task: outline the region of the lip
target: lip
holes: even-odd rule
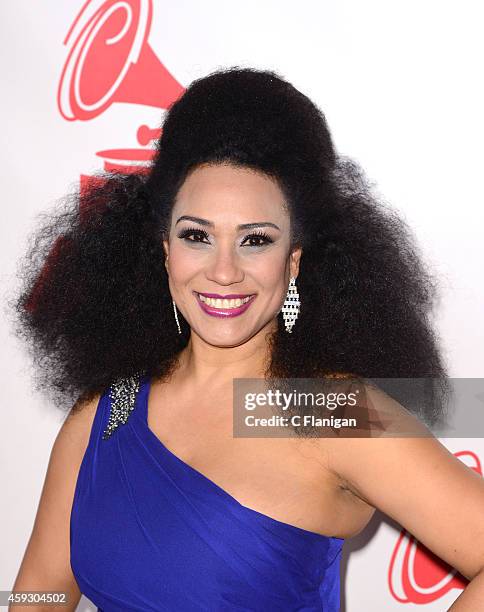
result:
[[[216,308],[208,305],[200,300],[198,292],[193,291],[195,298],[203,312],[211,316],[222,318],[234,317],[242,314],[250,307],[256,296],[255,294],[238,295],[232,294],[233,299],[246,297],[250,296],[250,298],[247,302],[236,308]],[[232,299],[231,295],[223,296],[217,296],[217,294],[211,294],[201,293],[199,294],[208,297],[219,297],[219,299]]]

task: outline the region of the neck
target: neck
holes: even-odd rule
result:
[[[179,354],[177,373],[178,380],[191,380],[190,385],[199,388],[206,388],[206,385],[232,385],[232,378],[260,378],[264,376],[264,372],[268,362],[269,356],[268,335],[273,332],[278,322],[274,320],[262,329],[249,340],[241,345],[233,347],[221,347],[210,345],[192,330],[187,346]]]

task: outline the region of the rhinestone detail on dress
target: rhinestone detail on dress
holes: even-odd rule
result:
[[[120,378],[111,384],[109,392],[109,396],[111,400],[111,406],[108,424],[103,434],[102,439],[108,439],[119,425],[126,423],[131,412],[135,406],[136,396],[140,388],[140,381],[141,373],[139,372],[129,377]]]

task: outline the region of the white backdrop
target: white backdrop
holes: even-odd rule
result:
[[[304,2],[246,0],[239,2],[180,0],[176,2],[153,0],[153,20],[146,32],[148,43],[161,64],[182,87],[219,67],[235,65],[274,69],[314,100],[326,115],[337,149],[359,161],[385,198],[408,220],[430,265],[441,278],[444,293],[435,320],[452,377],[484,377],[482,308],[484,301],[482,280],[483,247],[482,144],[484,140],[482,83],[482,16],[480,2],[404,1],[313,0]],[[93,118],[66,120],[56,100],[62,69],[75,40],[62,44],[85,0],[2,3],[0,25],[3,135],[2,160],[3,207],[0,245],[2,297],[15,286],[16,261],[25,252],[26,238],[38,213],[48,208],[84,175],[101,168],[106,157],[95,156],[98,151],[140,148],[138,126],[159,127],[164,111],[137,100],[131,103],[116,100]],[[12,336],[6,321],[1,322],[2,406],[0,424],[5,437],[0,449],[2,496],[0,590],[11,589],[31,531],[52,444],[65,415],[34,392],[27,352]],[[401,527],[377,513],[363,534],[345,543],[342,567],[342,611],[415,609],[423,594],[417,579],[427,585],[425,611],[443,611],[462,592],[451,582],[440,596],[426,574],[414,575],[412,569],[394,563]],[[451,452],[468,452],[460,458],[477,468],[484,455],[484,439],[442,439]],[[96,609],[83,597],[77,610]],[[405,578],[415,579],[412,589],[402,587]],[[102,0],[90,4],[102,7]]]

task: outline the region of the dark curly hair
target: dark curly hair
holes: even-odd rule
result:
[[[178,191],[190,171],[202,163],[226,163],[254,169],[276,179],[287,200],[291,219],[291,244],[303,246],[297,283],[302,306],[293,334],[285,334],[281,313],[277,331],[270,337],[271,357],[267,377],[310,378],[340,372],[368,378],[429,378],[438,381],[418,411],[428,423],[439,422],[448,388],[445,368],[430,317],[437,295],[437,281],[423,262],[406,222],[378,197],[356,162],[337,154],[324,116],[310,99],[273,71],[234,67],[217,71],[195,81],[169,109],[157,145],[153,164],[146,174],[107,174],[99,181],[62,199],[60,209],[52,212],[37,230],[19,271],[23,284],[13,303],[17,333],[28,341],[38,370],[38,387],[75,399],[92,397],[106,388],[114,379],[141,371],[166,379],[175,368],[177,355],[187,342],[191,331],[180,312],[182,335],[176,331],[161,239],[169,231],[171,211]],[[417,410],[416,402],[409,401],[406,408]]]

